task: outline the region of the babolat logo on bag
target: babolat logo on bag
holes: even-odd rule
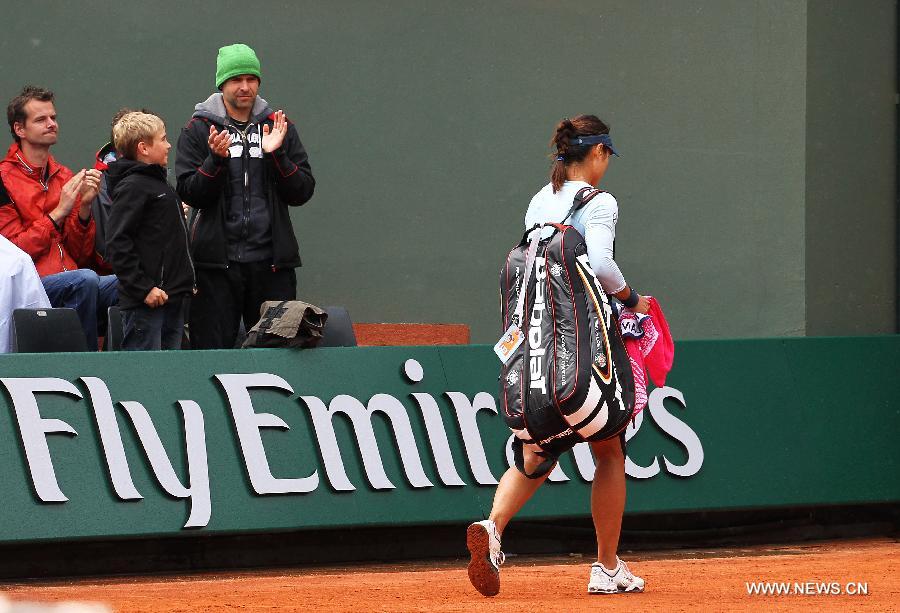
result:
[[[530,310],[531,314],[529,322],[527,335],[529,348],[529,370],[531,374],[529,386],[540,390],[543,394],[547,394],[545,372],[543,367],[546,352],[542,342],[543,336],[543,327],[545,308],[545,303],[543,286],[546,275],[545,259],[537,256],[534,263],[535,279],[534,302]]]
[[[550,470],[559,456],[580,442],[606,439],[618,435],[627,425],[634,411],[634,383],[629,360],[607,297],[588,262],[586,244],[580,233],[571,225],[548,223],[530,229],[510,252],[500,273],[502,329],[506,332],[494,348],[501,360],[500,397],[504,419],[515,435],[513,448],[516,465],[524,473],[523,450],[526,445],[547,460],[527,476],[538,478]],[[579,191],[564,222],[579,208],[601,192],[586,187]],[[543,227],[553,227],[550,237],[540,239]]]

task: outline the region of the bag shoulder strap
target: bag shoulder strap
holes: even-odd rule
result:
[[[529,242],[528,239],[529,234],[536,229],[547,225],[556,226],[565,224],[570,219],[574,212],[580,209],[598,195],[606,192],[597,188],[583,187],[576,194],[573,200],[573,203],[566,215],[558,224],[552,222],[548,222],[541,224],[535,224],[525,231],[519,245],[523,246]]]
[[[604,191],[596,188],[584,187],[577,192],[572,205],[567,215],[564,219],[562,223],[565,223],[574,213],[576,211],[580,209],[598,195],[605,192]]]

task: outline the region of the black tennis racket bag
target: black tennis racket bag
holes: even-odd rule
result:
[[[510,252],[500,274],[502,320],[504,335],[495,348],[501,359],[500,396],[504,419],[514,434],[513,451],[517,468],[528,477],[537,478],[550,471],[559,457],[579,442],[604,440],[620,434],[632,416],[634,408],[634,382],[630,363],[607,297],[588,262],[586,244],[582,235],[571,225],[548,223],[530,229]],[[586,188],[578,192],[564,222],[579,208],[601,192]],[[525,445],[545,459],[536,469],[527,471],[522,458]],[[551,237],[540,239],[541,229],[548,226],[554,228]],[[528,289],[524,296],[520,295],[523,284]]]

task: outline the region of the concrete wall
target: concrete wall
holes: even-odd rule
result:
[[[865,147],[873,132],[850,129],[852,146],[841,156],[849,181],[829,189],[828,155],[811,155],[832,112],[862,108],[849,92],[832,87],[828,71],[833,56],[862,89],[878,97],[894,88],[895,1],[841,2],[837,13],[813,3],[769,0],[600,1],[516,1],[439,3],[354,1],[245,3],[226,0],[202,10],[192,3],[30,3],[28,11],[4,1],[5,34],[0,41],[0,93],[8,100],[27,81],[55,88],[62,130],[56,155],[72,167],[84,167],[107,137],[109,117],[123,104],[157,109],[175,135],[197,102],[212,92],[216,49],[238,40],[256,47],[264,68],[261,94],[297,122],[318,181],[316,197],[294,217],[305,265],[300,274],[300,296],[315,303],[346,305],[355,321],[461,322],[471,325],[473,342],[492,342],[498,333],[497,272],[506,252],[520,236],[523,213],[532,194],[547,181],[550,132],[559,118],[589,111],[607,119],[622,157],[613,161],[604,185],[621,203],[616,256],[628,280],[640,291],[660,297],[676,338],[747,337],[894,331],[883,314],[894,308],[893,294],[886,294],[879,315],[861,330],[830,306],[847,294],[830,277],[859,278],[859,265],[831,277],[826,274],[855,261],[877,268],[863,289],[886,287],[886,274],[896,268],[896,253],[887,253],[897,146]],[[851,186],[866,186],[871,213],[853,238],[866,238],[869,227],[884,230],[875,243],[850,241],[848,257],[833,259],[827,217],[806,209],[811,197],[816,211],[833,212]],[[896,120],[882,99],[873,120],[892,135]]]

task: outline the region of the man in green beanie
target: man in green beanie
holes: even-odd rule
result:
[[[296,268],[302,265],[288,207],[302,205],[312,197],[315,184],[306,153],[295,126],[281,110],[275,111],[258,94],[261,78],[260,63],[253,49],[241,43],[219,48],[216,66],[215,84],[218,91],[196,106],[192,118],[182,130],[178,141],[175,165],[178,195],[196,211],[191,221],[191,251],[196,268],[197,292],[192,300],[189,318],[191,343],[193,349],[233,348],[242,319],[247,330],[258,320],[261,303],[268,300],[293,300],[296,296]]]

